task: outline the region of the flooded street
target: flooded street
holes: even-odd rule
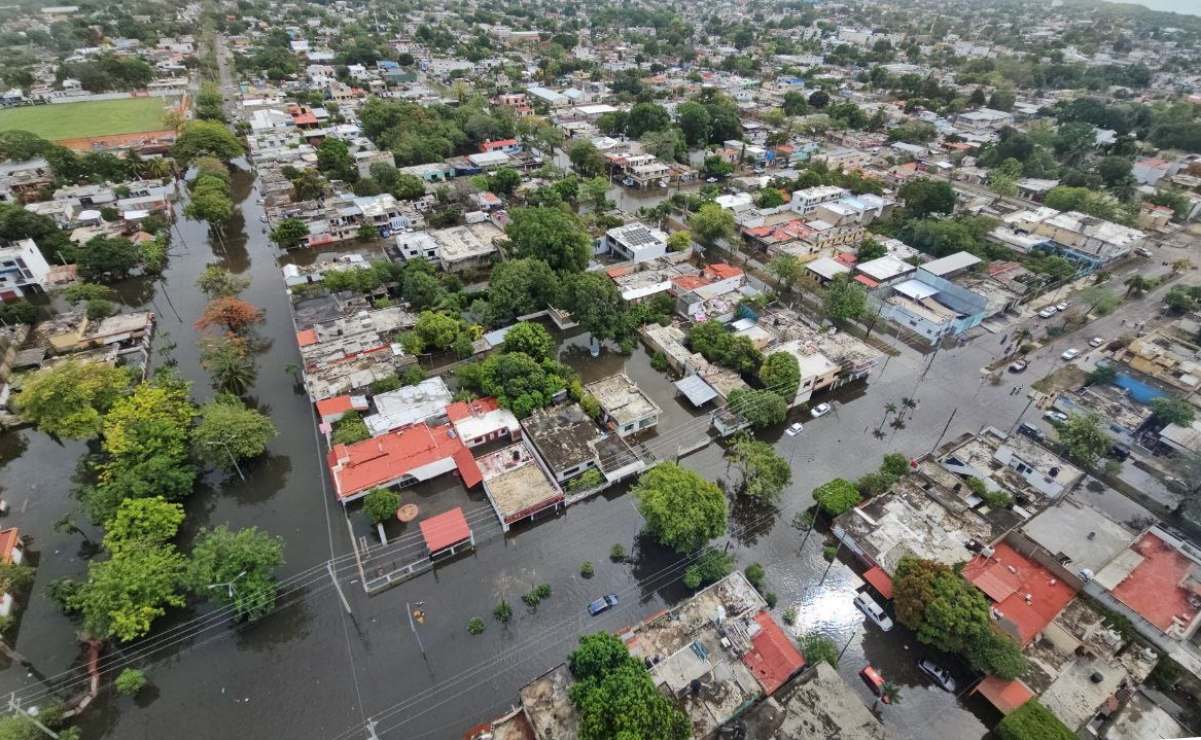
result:
[[[286,371],[298,357],[276,250],[267,240],[250,174],[239,172],[234,181],[242,211],[211,248],[203,225],[181,218],[168,269],[161,280],[133,280],[119,287],[126,303],[155,311],[160,324],[155,346],[166,346],[201,401],[211,396],[192,325],[206,302],[193,283],[205,264],[216,263],[252,279],[244,297],[267,311],[261,333],[271,346],[258,357],[259,377],[250,396],[281,429],[267,457],[246,467],[247,480],[212,475],[189,500],[188,540],[201,525],[259,526],[286,539],[279,609],[256,624],[234,626],[206,605],[161,619],[151,637],[120,649],[148,674],[154,688],[136,702],[105,692],[84,717],[85,737],[172,737],[225,737],[364,738],[366,718],[376,717],[381,738],[452,738],[511,707],[522,685],[564,659],[580,633],[630,626],[689,594],[680,581],[687,561],[640,536],[641,519],[624,487],[615,488],[553,517],[519,525],[505,536],[479,493],[467,493],[452,476],[404,491],[428,513],[462,505],[477,536],[478,548],[370,599],[363,592],[343,512],[329,494],[311,407]],[[845,553],[831,565],[822,557],[823,535],[816,531],[805,541],[793,518],[812,504],[810,490],[833,477],[854,478],[874,468],[889,450],[920,456],[934,445],[951,413],[958,409],[946,438],[1018,415],[1024,402],[1000,387],[974,382],[989,352],[969,346],[942,353],[921,382],[924,358],[906,348],[867,384],[836,391],[835,410],[792,438],[775,429],[761,435],[793,462],[794,480],[774,508],[734,503],[727,544],[741,569],[756,561],[766,567],[766,588],[778,594],[777,617],[792,606],[798,614],[792,633],[822,632],[846,649],[838,670],[870,707],[873,698],[857,674],[868,661],[902,689],[902,701],[880,715],[901,738],[979,738],[994,719],[972,701],[961,705],[916,672],[921,646],[900,627],[886,635],[866,622],[850,601],[862,582]],[[87,448],[23,429],[0,438],[0,485],[13,508],[7,522],[30,533],[39,562],[35,598],[25,613],[15,645],[46,678],[68,671],[80,656],[73,625],[43,593],[52,579],[85,572],[80,536],[55,533],[53,523],[72,509],[71,475]],[[664,409],[658,433],[646,442],[661,458],[692,439],[664,433],[684,427],[705,435],[705,414],[681,403],[668,376],[651,368],[647,352],[587,354],[587,336],[577,331],[561,336],[561,357],[589,381],[624,371]],[[371,535],[368,568],[412,561],[423,551],[415,526],[390,528],[386,548]],[[875,437],[885,402],[913,396],[920,403],[906,429]],[[730,475],[721,447],[712,445],[684,457],[681,463],[718,482]],[[4,690],[41,697],[38,678],[12,666],[0,673]],[[620,607],[589,618],[586,603],[609,592],[620,594]],[[542,582],[552,585],[553,595],[532,611],[519,596]],[[353,613],[346,615],[324,564],[329,558]],[[505,626],[490,614],[501,598],[513,604],[514,618]],[[476,615],[488,624],[484,635],[468,636],[464,625]],[[410,626],[405,605],[422,602],[424,621]],[[607,555],[615,543],[631,553],[627,562],[613,563]],[[596,566],[593,579],[578,575],[585,559]],[[368,532],[363,515],[354,510],[355,532]]]

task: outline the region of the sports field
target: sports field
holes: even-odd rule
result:
[[[25,130],[51,141],[117,134],[136,133],[164,129],[163,116],[165,110],[164,99],[156,96],[124,99],[30,106],[0,110],[0,131],[13,130]]]

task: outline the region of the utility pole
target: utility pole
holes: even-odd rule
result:
[[[954,417],[957,412],[958,408],[956,407],[949,416],[947,421],[931,449],[931,455],[935,451],[945,435]]]
[[[31,722],[46,735],[57,740],[59,735],[47,727],[32,714],[21,707],[14,692],[10,694],[9,705],[9,709],[27,719]]]
[[[329,575],[347,613],[352,614],[351,608],[334,573],[332,562],[333,561],[327,560],[326,564]]]
[[[1034,400],[1033,396],[1030,396],[1027,403],[1019,414],[1010,428],[1008,433],[1012,434],[1027,411]]]
[[[842,543],[842,538],[836,538],[838,543],[835,552],[822,576],[821,580],[819,582],[819,587],[824,584],[824,581],[833,565],[837,561],[837,557],[840,551]]]
[[[406,601],[406,610],[408,617],[411,630],[415,636],[423,657],[428,664],[428,658],[424,649],[419,633],[416,629],[412,614],[411,604]]]
[[[851,644],[858,632],[858,626],[856,626],[847,640],[839,654],[835,662],[837,663],[841,661],[842,657],[849,648]]]

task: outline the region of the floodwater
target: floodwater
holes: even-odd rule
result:
[[[206,264],[215,263],[252,279],[244,298],[267,310],[258,380],[250,395],[281,429],[266,458],[246,466],[247,480],[211,475],[189,500],[184,547],[200,526],[256,526],[285,538],[284,585],[276,612],[253,625],[232,625],[203,602],[160,619],[153,635],[105,658],[127,660],[146,671],[153,685],[135,700],[104,694],[83,718],[86,737],[173,737],[222,737],[364,738],[366,719],[375,717],[381,738],[457,737],[467,726],[499,715],[514,703],[519,687],[564,659],[580,633],[627,627],[688,595],[680,580],[687,562],[640,535],[641,519],[624,488],[615,488],[559,514],[520,525],[504,536],[479,494],[465,492],[452,476],[403,492],[428,513],[462,505],[477,536],[477,548],[375,597],[364,595],[345,516],[328,492],[311,407],[285,370],[298,357],[279,265],[282,256],[267,240],[251,176],[240,172],[233,181],[242,209],[220,240],[209,240],[204,225],[182,219],[168,269],[160,280],[131,280],[119,288],[125,302],[154,310],[160,320],[156,346],[166,346],[200,401],[212,395],[198,357],[193,323],[205,304],[193,281]],[[733,502],[729,536],[714,543],[729,548],[741,569],[756,561],[765,566],[767,587],[778,595],[777,618],[790,606],[797,610],[796,634],[817,630],[846,646],[839,672],[870,707],[873,698],[856,674],[869,661],[902,688],[902,703],[883,708],[881,717],[903,738],[979,738],[996,718],[973,703],[961,704],[920,677],[913,666],[923,649],[900,627],[886,635],[866,623],[850,602],[862,582],[845,553],[831,564],[822,557],[823,535],[816,531],[806,540],[791,522],[812,503],[810,490],[834,476],[853,478],[874,468],[885,451],[921,454],[934,445],[950,415],[958,414],[946,437],[977,428],[1000,410],[1009,417],[1023,401],[1006,396],[1008,388],[961,383],[985,363],[987,352],[969,347],[943,353],[920,383],[923,359],[905,349],[867,386],[843,388],[834,395],[835,410],[792,438],[775,429],[762,435],[793,463],[794,480],[774,507]],[[39,565],[35,596],[25,611],[15,645],[43,676],[61,685],[80,656],[72,625],[42,593],[51,579],[85,572],[80,536],[55,533],[52,524],[72,509],[71,476],[86,447],[25,430],[0,436],[0,489],[13,508],[7,522],[31,534]],[[698,439],[704,432],[703,413],[680,403],[669,377],[652,369],[645,349],[589,357],[586,336],[577,331],[562,335],[561,356],[589,381],[623,370],[663,408],[661,427],[647,444],[663,457],[692,441],[674,430],[695,427]],[[419,558],[422,548],[414,527],[388,527],[389,546],[381,547],[359,511],[352,509],[353,529],[369,547],[366,575]],[[874,436],[884,404],[906,396],[920,401],[906,430]],[[713,481],[731,478],[721,446],[711,444],[680,461]],[[12,666],[0,672],[0,690],[15,691],[30,704],[44,699],[38,677]],[[621,606],[594,618],[586,615],[585,604],[611,591],[620,595]],[[519,597],[542,582],[552,585],[552,597],[532,610]],[[514,617],[504,626],[490,617],[501,598],[513,605]],[[338,585],[352,610],[348,616],[324,565],[333,554]],[[476,615],[489,625],[483,635],[469,637],[464,625]],[[607,555],[619,543],[631,554],[627,562],[613,563]],[[585,559],[596,567],[591,580],[578,575]]]

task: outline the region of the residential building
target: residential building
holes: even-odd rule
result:
[[[804,217],[808,217],[815,213],[819,205],[837,201],[851,194],[848,190],[834,186],[817,186],[794,191],[791,196],[790,205],[791,209]]]
[[[25,549],[20,530],[14,526],[0,531],[0,563],[7,565],[20,565],[25,560]],[[14,603],[14,595],[6,589],[0,596],[0,618],[7,618],[12,614]]]
[[[657,425],[661,410],[626,374],[622,373],[584,386],[585,391],[593,396],[599,404],[602,412],[602,422],[622,438],[648,430]]]
[[[372,401],[376,412],[363,418],[372,436],[376,437],[397,430],[424,423],[441,424],[447,422],[447,408],[453,401],[453,395],[442,378],[435,376],[417,383],[374,395]]]
[[[518,440],[522,435],[520,424],[512,412],[500,406],[496,398],[486,397],[469,401],[456,401],[446,407],[445,412],[457,435],[467,447],[474,448],[500,440]]]
[[[482,474],[484,491],[505,532],[514,524],[525,519],[531,519],[544,512],[557,510],[564,505],[564,494],[537,457],[524,441],[519,441],[475,460]]]
[[[527,437],[556,481],[562,484],[596,465],[595,445],[605,434],[577,403],[555,405],[538,410],[520,422]]]
[[[878,314],[928,342],[935,343],[947,336],[958,336],[981,323],[987,315],[988,299],[928,271],[923,267],[917,269],[912,278],[880,288],[871,295]]]
[[[438,477],[457,469],[466,487],[478,485],[482,479],[481,472],[471,453],[458,437],[450,425],[432,426],[419,424],[348,445],[334,445],[327,458],[337,500],[345,505],[364,496],[376,488],[403,487]]]
[[[983,134],[998,131],[1002,128],[1013,125],[1014,120],[1012,114],[1002,111],[985,108],[962,112],[956,116],[955,123],[956,127],[970,133]]]
[[[606,234],[605,240],[608,249],[623,259],[638,262],[645,262],[663,257],[667,252],[666,236],[663,232],[638,222],[628,224],[610,229]]]
[[[22,239],[0,246],[0,300],[8,302],[27,295],[43,292],[51,268],[33,239]]]

